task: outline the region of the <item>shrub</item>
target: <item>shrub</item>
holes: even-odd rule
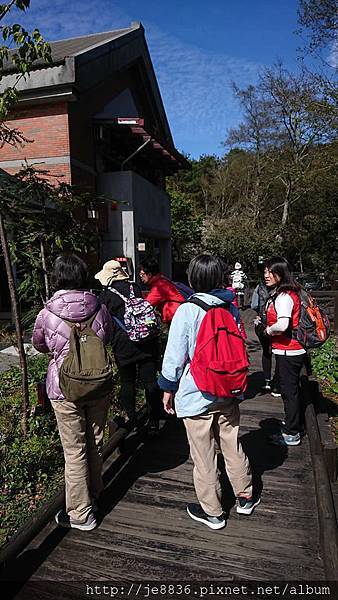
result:
[[[32,412],[28,420],[28,436],[23,437],[20,429],[21,409],[21,374],[18,366],[0,374],[1,403],[0,409],[0,544],[5,542],[15,530],[23,524],[28,515],[54,493],[62,481],[63,475],[63,455],[53,412],[41,415],[36,415]],[[44,379],[49,358],[45,356],[39,356],[28,361],[30,402],[33,408],[37,401],[36,383]]]
[[[324,387],[325,391],[330,397],[332,399],[337,401],[338,387],[338,364],[337,341],[336,337],[333,336],[328,339],[322,347],[312,352],[312,365],[313,371],[316,376],[321,382]]]

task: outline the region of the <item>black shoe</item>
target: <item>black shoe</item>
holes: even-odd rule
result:
[[[267,379],[266,378],[265,383],[262,387],[262,390],[261,390],[263,393],[267,393],[271,392],[272,389],[271,384],[271,380]]]
[[[223,513],[217,517],[211,516],[205,513],[201,506],[198,504],[192,503],[187,505],[187,511],[189,515],[192,519],[205,524],[210,528],[215,530],[220,529],[225,527],[226,521],[225,517]]]
[[[117,426],[117,428],[122,428],[126,426],[126,421],[124,417],[119,415],[118,415],[114,417],[114,421]]]

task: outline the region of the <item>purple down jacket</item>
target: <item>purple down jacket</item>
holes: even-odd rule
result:
[[[96,296],[92,292],[81,290],[58,290],[38,314],[34,327],[32,342],[35,348],[42,353],[51,353],[52,357],[48,366],[46,386],[49,400],[60,400],[64,398],[59,387],[59,378],[58,371],[68,351],[69,343],[70,327],[61,319],[77,322],[82,322],[98,311],[93,323],[92,328],[99,337],[107,344],[112,338],[112,323],[110,315],[105,305],[100,305]]]

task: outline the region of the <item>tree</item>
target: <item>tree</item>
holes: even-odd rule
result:
[[[27,416],[29,404],[28,373],[23,338],[23,333],[18,296],[14,277],[12,259],[8,238],[7,231],[8,222],[17,220],[24,210],[34,211],[35,207],[27,205],[24,198],[22,208],[18,210],[20,198],[21,187],[16,179],[8,176],[5,172],[0,173],[0,238],[5,265],[9,288],[11,303],[12,313],[16,331],[17,345],[22,378],[22,418],[21,423],[23,435],[27,434]]]
[[[202,216],[194,214],[193,204],[188,195],[182,192],[174,190],[167,190],[170,196],[171,204],[172,229],[173,249],[175,259],[180,262],[191,258],[199,247],[201,239]]]
[[[12,25],[1,26],[0,31],[4,43],[0,47],[0,83],[4,75],[4,64],[9,61],[15,71],[14,83],[1,91],[0,96],[0,147],[5,144],[18,144],[27,141],[19,131],[10,127],[5,121],[9,113],[15,105],[18,99],[17,85],[21,79],[28,76],[34,62],[38,58],[50,60],[50,47],[43,39],[37,28],[30,34],[20,25],[16,23]],[[18,297],[14,279],[6,226],[7,219],[11,212],[13,202],[17,207],[17,200],[14,196],[19,193],[19,186],[15,179],[2,177],[2,184],[5,184],[6,195],[3,187],[0,202],[0,237],[8,281],[11,300],[11,304],[16,330],[18,351],[22,375],[22,393],[23,397],[22,418],[22,429],[24,436],[27,432],[27,412],[29,404],[29,397],[27,367],[23,341],[23,333],[20,315]],[[0,5],[0,21],[7,17],[14,8],[24,12],[30,5],[30,0],[13,0]],[[14,52],[10,53],[12,43],[14,47]]]
[[[265,173],[270,162],[269,149],[276,143],[276,130],[271,107],[271,100],[262,94],[260,88],[252,85],[245,89],[240,89],[234,83],[233,88],[235,96],[241,105],[244,118],[242,123],[236,128],[231,129],[228,133],[224,146],[241,147],[249,151],[251,160],[248,166],[246,188],[244,194],[246,206],[250,211],[253,224],[256,229],[259,225],[260,217],[266,201]]]
[[[265,70],[261,75],[258,85],[244,90],[235,89],[236,96],[240,100],[243,110],[243,120],[239,127],[230,131],[226,143],[237,144],[249,150],[254,160],[252,180],[246,201],[251,210],[254,227],[260,226],[260,216],[268,202],[270,214],[279,213],[280,230],[278,235],[284,235],[290,219],[290,211],[295,203],[300,202],[307,190],[308,175],[316,157],[316,169],[320,168],[316,155],[315,148],[321,144],[322,152],[325,143],[333,141],[337,125],[337,114],[319,89],[313,88],[312,80],[304,69],[296,75],[289,72],[279,63],[274,68]],[[275,200],[281,201],[271,203],[271,192],[273,188]],[[323,161],[322,168],[327,169],[329,164]]]
[[[22,219],[10,223],[12,235],[11,250],[15,260],[18,276],[20,283],[18,289],[20,300],[33,308],[26,317],[26,322],[30,322],[42,305],[50,296],[51,284],[49,277],[56,254],[66,251],[89,253],[98,244],[98,235],[95,225],[95,221],[86,220],[88,210],[93,206],[93,196],[88,193],[81,192],[73,186],[60,182],[51,183],[49,172],[43,170],[37,171],[31,166],[26,166],[17,175],[25,201],[36,207],[34,212],[25,214]],[[95,199],[96,206],[100,199]]]
[[[309,50],[312,52],[325,46],[331,43],[336,43],[338,23],[337,14],[337,5],[336,0],[299,0],[298,18],[299,22],[303,29],[307,30],[307,34],[309,38]]]

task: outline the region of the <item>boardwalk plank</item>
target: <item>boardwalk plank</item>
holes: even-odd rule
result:
[[[72,531],[62,535],[50,523],[16,561],[31,578],[16,598],[30,599],[31,584],[51,580],[68,584],[63,598],[76,598],[80,588],[76,582],[95,581],[137,581],[160,580],[164,581],[249,580],[273,581],[282,580],[321,580],[325,577],[318,553],[318,527],[311,462],[308,443],[306,437],[300,447],[285,449],[269,445],[266,437],[283,415],[282,400],[255,394],[259,377],[255,372],[251,379],[247,400],[242,403],[241,440],[252,464],[257,485],[262,485],[262,501],[250,518],[238,515],[233,507],[234,499],[225,477],[224,482],[230,513],[225,530],[213,531],[189,519],[185,509],[186,503],[195,500],[192,478],[192,465],[182,424],[172,420],[165,425],[160,439],[142,445],[119,478],[107,486],[104,502],[105,514],[98,529],[88,533]],[[252,371],[259,371],[260,355],[254,343],[250,364]],[[52,591],[48,588],[45,595],[46,600],[53,598]]]

